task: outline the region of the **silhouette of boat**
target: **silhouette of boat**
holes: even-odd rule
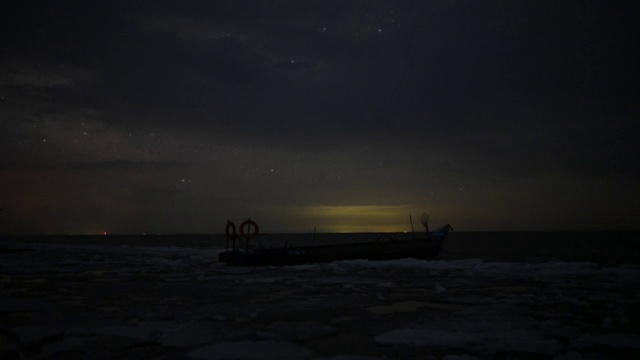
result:
[[[409,258],[428,259],[437,258],[441,251],[443,242],[448,232],[453,230],[449,223],[431,232],[426,232],[425,238],[415,238],[408,240],[394,240],[314,246],[271,248],[251,249],[247,246],[236,246],[235,225],[233,225],[233,233],[229,232],[230,226],[228,221],[227,232],[228,239],[233,241],[233,248],[219,254],[219,261],[230,265],[249,266],[278,265],[291,265],[361,259],[376,260],[385,260]],[[247,242],[257,234],[257,224],[249,219],[241,225],[240,232]],[[249,230],[253,224],[256,231],[248,236],[243,230],[248,224]]]

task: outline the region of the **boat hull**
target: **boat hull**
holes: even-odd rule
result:
[[[431,259],[438,257],[442,247],[442,243],[447,233],[452,228],[447,225],[431,233],[428,239],[416,239],[400,241],[386,241],[351,244],[343,244],[323,246],[295,247],[242,251],[238,250],[222,252],[219,256],[219,261],[232,265],[249,266],[278,265],[296,265],[300,264],[329,262],[343,260],[365,259],[370,260],[386,260],[408,258]]]

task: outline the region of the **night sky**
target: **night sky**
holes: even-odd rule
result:
[[[0,114],[0,234],[93,234],[222,233],[227,219],[253,217],[265,232],[349,232],[410,231],[409,213],[418,227],[421,212],[429,212],[433,226],[449,223],[457,230],[568,230],[639,229],[640,219],[640,149],[639,2],[630,1],[151,1],[13,1],[1,9]]]

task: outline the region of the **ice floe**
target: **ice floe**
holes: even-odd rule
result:
[[[138,357],[165,352],[168,357],[201,359],[266,358],[360,359],[432,356],[449,360],[532,356],[564,359],[597,358],[608,351],[630,356],[640,350],[640,265],[603,266],[594,263],[553,261],[533,263],[489,262],[480,259],[442,260],[341,261],[325,264],[255,268],[227,267],[216,260],[221,249],[135,246],[27,244],[29,251],[4,251],[0,256],[0,331],[4,344],[0,351],[0,359],[21,354],[26,357],[84,357],[99,351],[107,357]],[[5,249],[16,245],[0,244]]]

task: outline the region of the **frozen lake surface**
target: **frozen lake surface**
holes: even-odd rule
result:
[[[142,358],[169,359],[382,359],[535,359],[539,358],[572,359],[630,358],[640,352],[640,264],[600,265],[590,262],[552,260],[539,262],[498,262],[469,259],[439,260],[350,261],[298,266],[249,268],[227,267],[217,261],[219,249],[206,248],[45,244],[0,242],[0,359],[40,358],[73,359]]]

